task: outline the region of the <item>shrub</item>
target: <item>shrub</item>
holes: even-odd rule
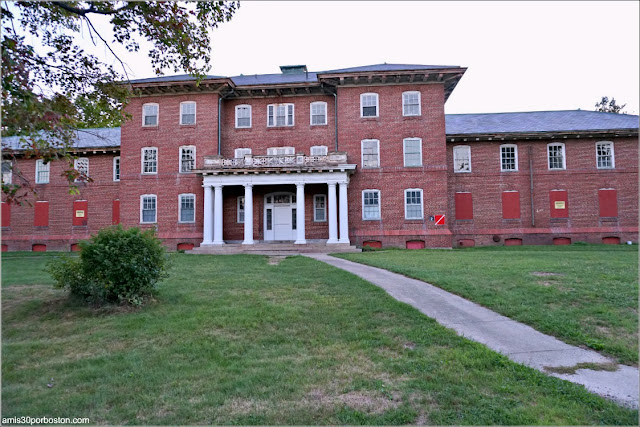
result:
[[[72,295],[80,297],[92,304],[98,305],[115,302],[139,305],[156,289],[158,281],[165,276],[169,265],[165,249],[152,230],[141,231],[137,228],[124,229],[120,226],[102,229],[89,240],[80,242],[80,258],[64,257],[49,263],[48,270],[56,282],[56,287],[68,289]]]

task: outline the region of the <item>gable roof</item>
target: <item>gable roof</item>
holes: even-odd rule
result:
[[[319,72],[317,74],[330,74],[364,72],[402,71],[423,70],[439,69],[452,68],[462,68],[458,66],[438,65],[405,64],[389,64],[386,63],[382,64],[370,65],[338,69]]]
[[[317,73],[313,72],[304,72],[302,73],[274,74],[267,74],[243,75],[231,77],[231,79],[236,86],[243,86],[264,85],[277,84],[300,83],[314,83],[318,82]]]
[[[197,80],[195,77],[188,74],[180,74],[182,75],[165,76],[161,76],[149,78],[130,80],[130,84],[151,83],[176,82],[193,81]],[[206,75],[204,79],[220,79],[227,78],[224,76],[210,75]]]
[[[622,130],[637,130],[639,125],[639,117],[635,115],[620,114],[581,110],[520,112],[500,113],[460,114],[445,114],[446,135],[483,134],[510,133],[568,132],[587,131]]]
[[[121,127],[114,128],[103,128],[81,129],[75,131],[75,140],[72,145],[73,148],[116,148],[120,147],[121,135]],[[24,149],[24,144],[21,140],[21,136],[2,137],[2,148],[19,151]]]

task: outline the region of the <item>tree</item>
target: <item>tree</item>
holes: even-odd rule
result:
[[[606,112],[619,114],[623,114],[625,112],[621,110],[623,110],[626,104],[621,105],[617,105],[615,98],[610,99],[604,95],[601,100],[595,104],[596,111],[602,112]]]
[[[72,182],[79,177],[73,166],[73,157],[68,151],[77,128],[96,126],[118,126],[126,117],[123,111],[131,92],[125,65],[114,52],[110,44],[98,30],[94,22],[97,16],[108,17],[114,43],[122,45],[130,52],[139,52],[141,39],[152,43],[148,55],[157,75],[161,75],[165,70],[182,71],[202,79],[210,68],[211,30],[231,18],[239,6],[239,2],[212,1],[208,2],[140,2],[136,1],[4,2],[0,5],[2,25],[2,136],[19,135],[25,156],[42,159],[46,162],[63,159],[69,163],[65,173],[72,191],[77,191]],[[33,189],[28,178],[21,175],[19,170],[13,169],[13,175],[19,184],[2,183],[2,191],[7,201],[20,203]],[[89,35],[94,44],[104,44],[119,64],[118,69],[79,48],[76,40],[82,37],[81,32]],[[38,41],[39,47],[28,42],[34,39]]]

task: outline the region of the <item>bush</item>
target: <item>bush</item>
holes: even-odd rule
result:
[[[48,270],[56,282],[55,287],[69,289],[71,295],[79,297],[94,305],[117,302],[139,305],[156,289],[158,281],[165,276],[169,266],[165,248],[152,230],[141,231],[137,228],[124,229],[120,226],[102,229],[89,240],[80,242],[80,258],[65,257],[49,262]]]

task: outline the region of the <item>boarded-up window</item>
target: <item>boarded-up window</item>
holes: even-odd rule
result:
[[[46,252],[46,245],[44,244],[33,244],[32,247],[32,251],[35,252]]]
[[[618,217],[617,198],[617,191],[614,189],[601,189],[598,191],[599,203],[599,207],[600,217]]]
[[[1,215],[2,215],[1,226],[4,227],[9,227],[10,225],[10,206],[7,202],[2,202]]]
[[[80,251],[80,248],[78,244],[76,243],[70,245],[70,251],[72,252],[76,252]]]
[[[194,248],[194,244],[192,243],[179,243],[177,246],[177,250],[190,250]]]
[[[520,219],[520,199],[518,191],[506,191],[502,193],[502,210],[504,219]]]
[[[475,245],[475,240],[473,239],[460,239],[458,242],[458,246],[461,247],[474,247]]]
[[[87,226],[88,222],[88,201],[74,201],[73,206],[73,215],[72,226]]]
[[[464,220],[473,219],[473,214],[472,193],[460,192],[455,194],[455,214],[457,220]]]
[[[570,245],[571,243],[571,239],[566,237],[558,237],[553,239],[553,244],[556,245]]]
[[[568,201],[567,191],[563,190],[552,190],[550,193],[550,213],[551,218],[568,218],[569,214],[568,215],[569,210]]]
[[[620,239],[621,238],[614,236],[603,237],[602,242],[603,244],[618,245],[620,244]]]
[[[2,244],[1,247],[1,251],[4,252],[8,252],[8,245],[6,244]]]
[[[366,241],[364,242],[363,243],[363,247],[365,247],[367,246],[371,248],[382,248],[382,243],[379,241]]]
[[[406,244],[406,248],[409,249],[424,249],[425,247],[425,242],[421,240],[414,240],[412,241],[407,241]]]
[[[112,204],[112,225],[116,225],[120,223],[120,201],[118,200],[114,200]]]
[[[519,246],[523,245],[523,240],[519,238],[508,238],[504,240],[505,246]]]
[[[49,226],[49,203],[45,201],[39,201],[35,203],[34,213],[34,226]]]

